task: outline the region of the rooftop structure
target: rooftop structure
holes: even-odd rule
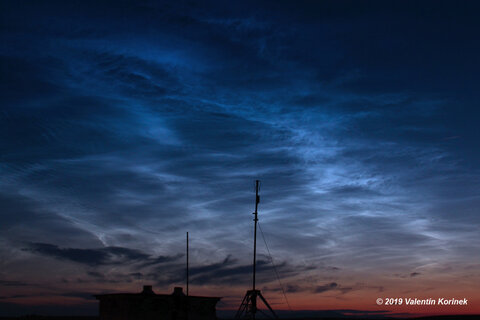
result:
[[[100,320],[216,320],[216,304],[222,298],[218,297],[186,296],[183,292],[183,288],[175,286],[173,294],[158,294],[154,293],[151,286],[144,286],[142,292],[138,293],[126,293],[106,294],[94,295],[99,301],[99,316]]]

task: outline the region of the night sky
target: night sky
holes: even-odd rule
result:
[[[479,104],[480,40],[479,4],[475,1],[221,1],[215,2],[1,1],[0,205],[0,315],[21,314],[26,310],[94,315],[98,304],[91,294],[140,291],[143,284],[151,284],[156,293],[168,293],[185,283],[185,232],[190,234],[190,294],[224,296],[217,308],[236,309],[251,283],[251,269],[255,178],[261,180],[260,224],[293,310],[388,310],[394,313],[480,313],[480,227],[480,108]],[[288,310],[263,240],[259,234],[257,282],[274,309]],[[376,306],[377,297],[468,298],[469,304],[463,307],[398,307]]]

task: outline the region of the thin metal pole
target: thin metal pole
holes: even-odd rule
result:
[[[259,188],[259,180],[256,180],[256,184],[255,188],[256,192],[255,203],[255,211],[253,214],[255,215],[254,222],[254,246],[253,267],[253,290],[252,309],[252,313],[253,319],[255,319],[256,307],[256,253],[256,243],[257,233],[258,211],[258,206],[260,199],[259,194],[258,196]]]
[[[186,295],[188,298],[189,294],[189,234],[187,231],[186,236]]]

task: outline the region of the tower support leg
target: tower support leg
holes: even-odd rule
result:
[[[251,319],[255,320],[257,311],[261,311],[257,307],[257,297],[261,298],[260,299],[270,312],[271,313],[266,313],[262,311],[263,314],[273,319],[278,319],[278,317],[267,301],[261,293],[260,290],[248,290],[245,295],[235,317],[236,320],[245,319]]]

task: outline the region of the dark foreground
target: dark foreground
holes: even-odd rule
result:
[[[375,320],[384,319],[391,319],[428,320],[473,320],[480,319],[480,315],[446,315],[442,316],[436,316],[405,318],[393,317],[368,317],[354,316],[332,317],[298,318],[293,319],[279,318],[282,320],[328,320],[351,319]],[[71,316],[48,316],[26,315],[28,316],[14,317],[0,317],[0,320],[65,320],[99,320],[99,317]],[[219,318],[219,320],[226,320],[228,319],[223,319]]]

